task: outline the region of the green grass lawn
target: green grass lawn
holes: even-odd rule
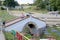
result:
[[[5,34],[5,36],[6,40],[14,40],[14,37],[12,33],[8,32],[3,33]],[[17,38],[15,38],[15,40],[17,40]]]
[[[16,18],[16,17],[8,14],[6,10],[0,10],[0,19],[3,21],[8,21],[13,19]]]
[[[24,9],[24,12],[32,12],[41,13],[46,14],[48,11],[45,9],[36,10],[35,7],[36,6],[31,6],[33,7],[30,7],[26,9]]]
[[[13,40],[14,36],[10,33],[6,32],[5,34],[4,32],[6,40]]]

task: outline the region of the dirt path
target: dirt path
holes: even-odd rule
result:
[[[5,36],[4,36],[3,32],[0,31],[0,40],[5,40]]]

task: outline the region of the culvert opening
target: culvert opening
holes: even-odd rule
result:
[[[35,25],[33,24],[29,24],[27,25],[31,28],[35,28]]]

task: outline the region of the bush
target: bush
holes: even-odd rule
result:
[[[1,7],[1,10],[5,10],[5,8]]]
[[[33,37],[29,34],[24,35],[29,38],[29,39]]]

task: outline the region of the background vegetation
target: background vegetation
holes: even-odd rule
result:
[[[11,16],[13,15],[8,14],[6,10],[0,10],[0,19],[3,21],[9,21],[18,17],[15,16]]]
[[[36,0],[34,4],[34,6],[35,4],[38,9],[44,9],[42,8],[47,9],[51,11],[52,10],[57,11],[55,10],[60,10],[60,0]]]

